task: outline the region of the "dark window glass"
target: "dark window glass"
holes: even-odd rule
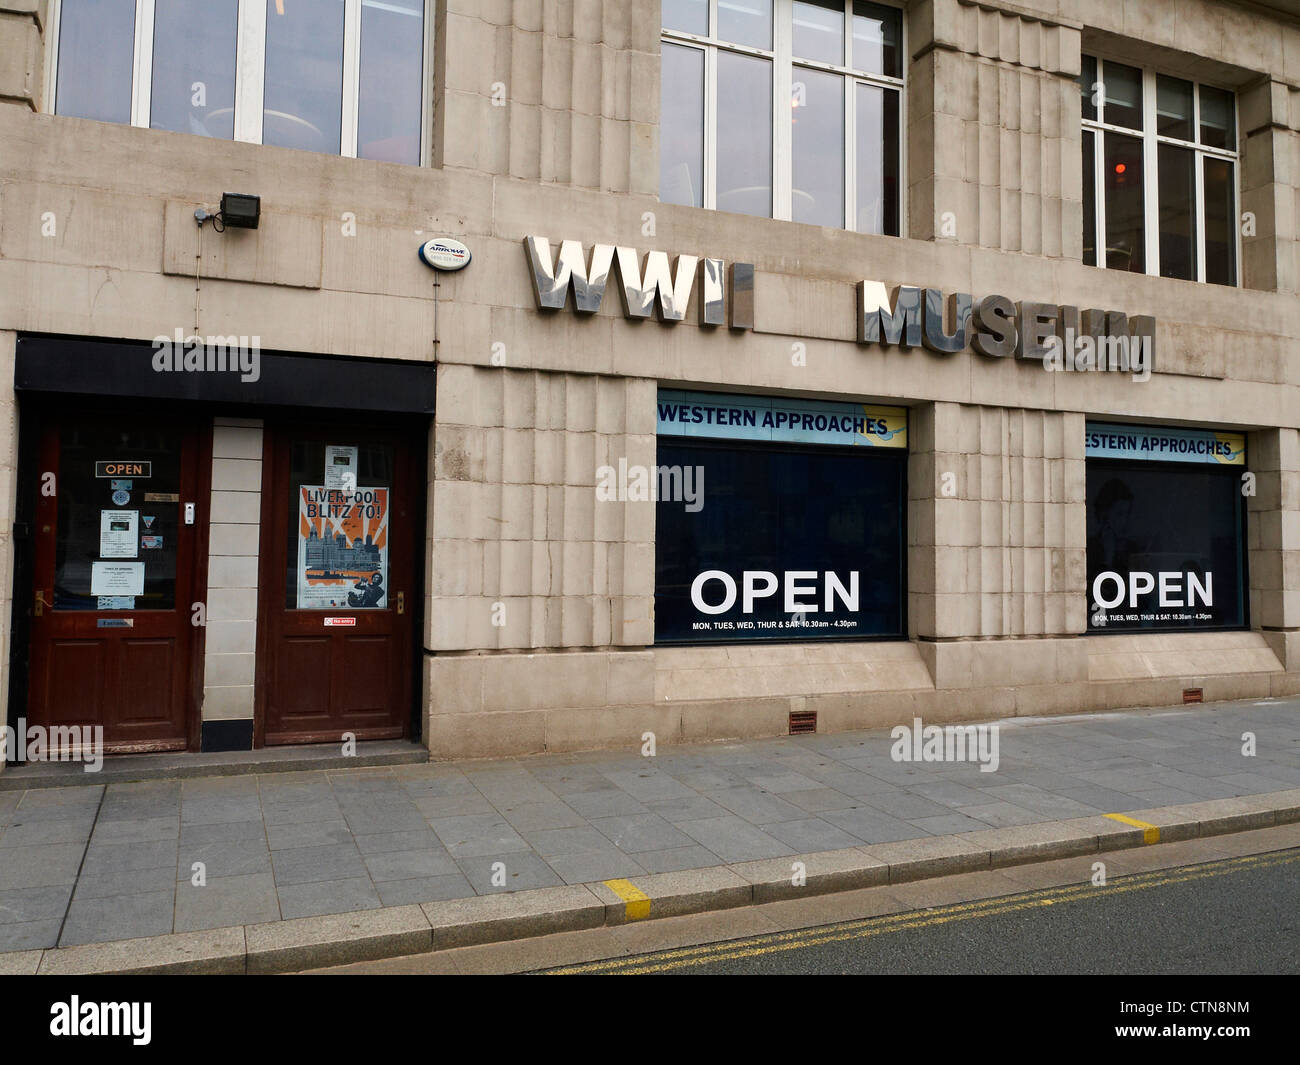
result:
[[[670,438],[659,438],[658,465],[703,467],[703,508],[688,513],[683,503],[661,499],[657,504],[655,626],[656,642],[777,640],[894,635],[903,634],[903,518],[906,454],[869,454],[870,449],[825,450],[673,442]],[[711,570],[724,571],[736,585],[736,601],[727,612],[712,614],[696,609],[690,592],[697,576]],[[777,594],[754,598],[747,613],[744,604],[745,571],[775,574]],[[702,602],[713,607],[723,603],[727,587],[717,578],[701,585]],[[793,612],[786,610],[786,592],[793,589],[793,605],[807,605],[806,626],[790,626]],[[849,593],[856,573],[857,602],[854,610],[824,574],[831,572]],[[756,577],[754,588],[766,587],[767,581]]]
[[[792,216],[795,221],[834,227],[844,227],[844,80],[842,76],[803,68],[794,68],[791,112],[793,160]]]
[[[1083,262],[1088,265],[1097,265],[1096,235],[1096,195],[1095,150],[1096,134],[1085,129],[1082,140],[1082,185],[1083,207]]]
[[[384,3],[362,4],[360,52],[357,153],[362,158],[417,165],[420,161],[422,108],[424,27],[423,0],[384,0]]]
[[[128,124],[131,118],[135,22],[135,0],[65,0],[60,10],[59,51],[56,92],[56,110],[58,114]]]
[[[844,29],[845,19],[845,8],[842,0],[795,0],[793,7],[793,55],[799,58],[841,65],[845,63]]]
[[[718,27],[716,36],[720,40],[731,43],[766,49],[772,48],[772,0],[732,0],[718,4]]]
[[[58,481],[58,513],[53,607],[58,610],[174,609],[180,506],[181,437],[176,429],[146,429],[83,423],[67,425],[61,430]],[[97,561],[119,569],[138,567],[143,571],[143,595],[106,594],[94,584]],[[150,462],[150,477],[119,478],[96,477],[96,462]]]
[[[1142,142],[1138,139],[1111,133],[1104,137],[1105,158],[1104,171],[1106,206],[1106,264],[1107,268],[1145,272],[1145,246]]]
[[[704,52],[699,49],[662,44],[660,150],[660,198],[664,203],[703,207],[704,99]]]
[[[1154,463],[1120,463],[1089,459],[1087,466],[1087,535],[1088,609],[1091,617],[1101,604],[1123,599],[1114,607],[1101,607],[1107,622],[1092,632],[1240,627],[1245,624],[1242,552],[1240,479],[1237,467],[1189,466],[1175,467]],[[1134,596],[1147,582],[1149,574],[1153,590]],[[1211,601],[1204,604],[1198,588],[1205,588]],[[1098,584],[1099,575],[1118,574],[1120,581],[1107,577]],[[1164,596],[1161,592],[1161,574],[1166,574]]]
[[[1101,79],[1104,86],[1104,110],[1103,119],[1106,123],[1136,130],[1143,130],[1142,97],[1142,73],[1139,69],[1108,61],[1103,66]]]
[[[1191,150],[1163,143],[1158,145],[1158,176],[1160,267],[1161,276],[1191,280],[1196,279],[1195,182],[1195,153]]]
[[[1185,80],[1159,75],[1157,79],[1157,131],[1160,135],[1189,141],[1193,140],[1193,84]]]
[[[899,92],[858,83],[856,108],[857,232],[891,235],[899,235]]]
[[[226,139],[234,137],[234,101],[238,0],[173,0],[155,6],[150,123],[152,128]]]
[[[902,78],[901,45],[901,10],[859,0],[854,0],[852,27],[852,66],[860,71]]]
[[[1079,78],[1082,117],[1086,119],[1095,120],[1097,116],[1097,61],[1095,57],[1084,55],[1081,59],[1081,72]]]
[[[1200,140],[1203,145],[1231,150],[1237,150],[1236,138],[1233,93],[1202,85],[1198,88],[1200,92]]]
[[[717,57],[717,186],[716,205],[719,210],[768,217],[772,214],[772,65],[769,60],[720,51]]]
[[[263,137],[263,144],[337,154],[341,148],[342,63],[344,26],[344,5],[336,0],[294,0],[290,3],[267,0]]]
[[[1208,157],[1203,157],[1204,172],[1203,177],[1205,212],[1205,241],[1206,281],[1217,284],[1236,285],[1235,165],[1231,161]]]
[[[708,0],[662,0],[661,7],[662,27],[668,29],[705,36],[708,32]]]

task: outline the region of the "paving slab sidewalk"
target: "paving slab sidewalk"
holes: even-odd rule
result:
[[[1286,699],[999,722],[999,762],[992,773],[971,762],[895,762],[888,730],[664,747],[657,756],[612,752],[472,762],[138,782],[0,793],[0,971],[44,971],[268,971],[738,905],[1129,846],[1300,820],[1300,700]],[[1255,754],[1243,754],[1244,733],[1253,733]]]

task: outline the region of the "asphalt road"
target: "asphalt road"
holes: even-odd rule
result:
[[[1300,848],[1111,879],[1107,887],[1069,886],[845,923],[554,969],[551,973],[850,974],[1267,974],[1300,972]]]

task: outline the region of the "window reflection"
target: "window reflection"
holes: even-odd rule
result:
[[[856,70],[901,78],[901,12],[897,9],[858,0],[854,0],[852,27],[852,65]]]
[[[172,0],[155,6],[150,122],[152,128],[231,140],[234,130],[235,61],[239,0]]]
[[[698,207],[703,207],[704,99],[703,75],[704,69],[704,51],[665,43],[662,47],[660,144],[660,198],[663,202]]]
[[[1206,157],[1203,161],[1204,167],[1203,179],[1205,214],[1205,245],[1206,279],[1210,283],[1232,285],[1237,283],[1236,269],[1235,180],[1235,165],[1227,160]]]
[[[772,0],[718,0],[718,39],[731,43],[766,49],[772,49]]]
[[[718,53],[717,126],[717,209],[770,218],[772,211],[772,84],[771,61],[722,51]]]
[[[857,218],[855,228],[860,233],[899,235],[899,92],[858,83],[856,106],[856,176]]]
[[[337,0],[267,0],[263,134],[263,144],[337,154],[341,149],[342,63],[344,23],[344,4]]]
[[[843,77],[804,68],[795,68],[792,103],[793,155],[793,184],[792,217],[796,221],[827,226],[842,227],[844,223],[844,115]]]
[[[366,0],[362,3],[359,82],[357,156],[364,158],[416,165],[420,163],[424,25],[422,0]]]
[[[1196,239],[1194,217],[1195,189],[1194,152],[1168,144],[1160,144],[1158,151],[1158,174],[1160,265],[1161,276],[1191,280],[1196,277]]]
[[[845,9],[841,0],[795,0],[793,7],[793,54],[799,58],[843,65],[845,59],[844,36]]]
[[[59,52],[56,91],[56,113],[76,117],[123,123],[131,122],[135,21],[135,0],[64,0],[60,11]]]
[[[1104,66],[1102,81],[1104,88],[1104,112],[1103,119],[1106,123],[1136,130],[1143,130],[1142,99],[1142,72],[1138,69],[1107,61]]]

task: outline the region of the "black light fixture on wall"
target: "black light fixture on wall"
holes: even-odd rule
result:
[[[220,209],[212,214],[202,207],[195,210],[195,218],[200,227],[210,218],[213,222],[214,228],[221,233],[226,227],[245,229],[257,229],[260,221],[260,196],[227,192],[222,194]]]

